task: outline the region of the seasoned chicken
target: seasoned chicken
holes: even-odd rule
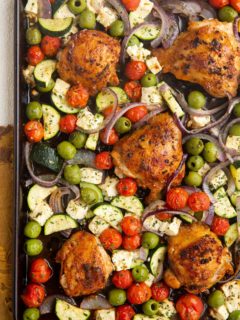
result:
[[[67,240],[57,254],[56,261],[61,263],[60,283],[65,291],[66,295],[74,297],[79,296],[92,294],[105,287],[108,279],[113,269],[113,266],[108,255],[97,238],[93,235],[84,231],[80,231],[72,235],[70,239]]]
[[[115,165],[124,175],[135,178],[140,186],[144,188],[149,188],[151,192],[148,198],[148,202],[150,202],[157,199],[161,190],[166,186],[167,181],[173,174],[179,166],[183,156],[182,147],[182,137],[181,132],[175,123],[172,117],[167,113],[163,113],[151,118],[148,123],[131,134],[124,137],[116,143],[112,152],[112,155]],[[175,181],[176,185],[180,183],[183,177],[185,168],[184,168]]]
[[[222,22],[214,20],[195,21],[190,23],[187,31],[180,34],[172,46],[168,49],[161,48],[153,50],[153,55],[157,57],[163,68],[163,73],[172,73],[178,79],[187,81],[201,85],[209,94],[215,97],[236,96],[239,82],[240,68],[240,44],[236,39],[233,32],[233,23]]]
[[[225,274],[233,274],[233,268],[231,264],[231,255],[227,248],[223,246],[217,235],[210,231],[209,227],[202,223],[198,222],[193,224],[182,225],[177,236],[169,237],[168,246],[168,256],[170,269],[165,272],[164,277],[165,282],[171,287],[176,288],[183,286],[189,292],[198,294],[205,291],[223,278]]]
[[[94,95],[103,88],[107,86],[108,83],[112,85],[118,85],[119,81],[116,71],[116,66],[119,60],[120,52],[120,45],[118,41],[103,32],[95,30],[84,30],[75,34],[60,54],[57,69],[61,79],[72,84],[76,84],[81,83],[89,91],[90,95]]]

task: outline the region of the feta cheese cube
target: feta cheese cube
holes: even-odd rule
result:
[[[110,26],[113,22],[117,20],[118,16],[115,10],[109,7],[105,6],[101,8],[99,12],[96,20],[106,28]]]
[[[143,22],[146,17],[150,14],[153,8],[153,2],[149,0],[141,0],[139,5],[137,9],[135,11],[131,12],[129,16],[131,27],[133,27]]]
[[[229,314],[225,305],[223,305],[217,308],[210,308],[210,314],[212,317],[213,318],[217,320],[227,320],[229,316]]]
[[[165,299],[165,300],[159,303],[160,305],[157,314],[161,316],[166,317],[166,319],[171,319],[177,313],[173,302],[167,299]]]
[[[233,280],[223,285],[221,288],[225,296],[225,304],[229,313],[230,313],[236,310],[240,310],[240,280]]]
[[[205,163],[202,168],[201,167],[198,171],[198,174],[203,177],[209,172],[211,168],[208,164],[209,163]]]
[[[173,219],[171,223],[166,221],[162,221],[158,219],[154,216],[149,216],[144,222],[143,226],[147,229],[164,234],[168,235],[169,236],[173,236],[178,234],[180,226],[182,222],[181,220],[175,217]]]
[[[29,13],[37,15],[38,13],[38,0],[28,0],[28,1],[25,7],[24,11],[27,13]]]
[[[95,319],[98,320],[115,320],[116,316],[115,315],[115,309],[113,308],[111,309],[104,309],[95,311],[94,316],[95,314]]]
[[[87,0],[86,2],[87,4],[87,8],[91,11],[96,14],[98,14],[103,7],[106,6],[106,1],[104,0]]]
[[[29,214],[30,219],[36,221],[42,226],[44,226],[44,225],[49,218],[54,214],[51,208],[47,202],[45,201],[40,201],[36,206],[34,210],[31,212]]]
[[[210,181],[209,183],[209,187],[213,190],[215,190],[227,184],[228,180],[228,179],[224,171],[222,170],[218,170],[214,175]]]
[[[158,74],[162,69],[162,67],[159,62],[157,58],[155,57],[151,57],[146,60],[146,64],[149,70],[154,74]]]
[[[113,199],[112,198],[118,195],[118,192],[116,187],[119,181],[119,179],[115,177],[110,177],[108,176],[105,180],[103,184],[99,185],[100,190],[101,189],[105,200],[109,201]]]
[[[121,250],[117,250],[113,251],[112,257],[112,261],[114,265],[115,270],[118,271],[125,270],[133,268],[138,265],[144,262],[140,258],[140,249],[137,249],[132,251]]]
[[[150,51],[144,48],[142,43],[139,44],[141,45],[136,45],[130,46],[127,48],[127,52],[130,57],[133,61],[142,61],[144,62],[151,53]]]
[[[240,153],[240,136],[228,136],[226,142],[226,146],[227,148],[235,150]]]
[[[170,236],[174,236],[178,234],[180,226],[181,226],[182,221],[179,219],[175,217],[174,217],[172,221],[169,225],[165,232],[166,235]]]
[[[211,117],[209,116],[190,116],[190,119],[188,123],[188,127],[190,127],[194,129],[201,128],[207,125],[211,122]]]
[[[154,87],[142,87],[142,91],[141,102],[148,104],[160,104],[162,103],[162,99],[161,95],[157,86],[152,86]]]
[[[150,272],[146,281],[144,281],[147,286],[151,287],[155,278]]]
[[[84,219],[88,211],[89,207],[88,205],[79,199],[77,200],[70,200],[66,209],[67,214],[73,218],[73,219],[77,219],[79,220]]]

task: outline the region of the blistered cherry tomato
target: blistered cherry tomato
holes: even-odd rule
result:
[[[142,304],[149,300],[151,297],[151,290],[149,286],[148,286],[143,282],[139,283],[136,283],[131,286],[127,291],[127,298],[130,303],[135,304]]]
[[[113,283],[115,287],[123,289],[126,289],[132,285],[133,281],[132,273],[128,270],[124,270],[120,271],[114,272],[112,279],[112,283]]]
[[[111,153],[107,151],[105,151],[96,155],[95,162],[97,169],[104,170],[108,170],[112,168],[113,167],[112,156],[111,158]]]
[[[204,211],[209,209],[210,205],[210,200],[207,194],[203,192],[193,192],[189,197],[187,203],[191,210],[195,212]]]
[[[129,62],[128,62],[125,69],[125,73],[126,77],[130,79],[131,80],[140,80],[144,75],[147,69],[147,67],[145,63],[141,61],[131,61]]]
[[[230,3],[233,8],[239,13],[240,13],[240,0],[230,0]]]
[[[139,107],[135,107],[126,112],[125,115],[131,122],[135,123],[137,122],[146,116],[148,112],[147,108],[144,106],[137,106]]]
[[[229,0],[209,0],[209,2],[213,7],[217,8],[221,8],[229,4]]]
[[[30,120],[32,121],[27,122],[24,127],[24,132],[27,137],[27,138],[30,142],[35,143],[39,142],[43,139],[44,135],[44,130],[43,126],[41,122],[34,120]]]
[[[135,314],[135,312],[133,308],[129,305],[123,305],[116,308],[116,320],[131,320]]]
[[[33,46],[28,49],[27,56],[28,63],[33,66],[35,66],[39,63],[44,59],[44,55],[42,51],[39,46]]]
[[[41,258],[37,258],[39,259],[34,260],[31,264],[29,275],[30,278],[32,282],[43,283],[47,282],[50,278],[52,274],[52,270],[46,260]]]
[[[137,185],[136,181],[132,178],[121,178],[117,185],[117,190],[120,195],[127,196],[132,196],[136,193],[137,189]]]
[[[134,236],[124,236],[123,238],[122,245],[125,250],[127,250],[131,251],[137,249],[139,246],[140,248],[141,242],[141,236],[138,234]]]
[[[224,236],[228,230],[230,226],[229,221],[228,219],[216,216],[215,216],[212,223],[211,228],[211,229],[216,235],[220,236]]]
[[[21,296],[22,299],[25,305],[29,308],[35,308],[39,307],[42,303],[46,295],[44,287],[42,285],[36,284],[30,283],[32,284],[28,284],[23,293]]]
[[[87,105],[89,98],[89,94],[87,89],[82,86],[84,85],[79,84],[71,87],[68,91],[66,95],[66,98],[70,106],[78,108],[83,108]]]
[[[140,84],[138,82],[134,81],[130,81],[125,84],[124,89],[130,99],[135,102],[140,100],[142,92],[142,88]]]
[[[76,128],[77,117],[75,115],[71,115],[69,114],[61,118],[60,123],[60,131],[68,134],[72,133]]]
[[[58,51],[61,46],[61,39],[56,37],[48,36],[44,36],[41,42],[41,48],[44,54],[49,57],[53,57],[57,55]]]
[[[103,114],[105,118],[106,118],[111,115],[112,115],[114,107],[113,109],[113,106],[110,106],[108,107],[102,111]],[[120,110],[122,108],[118,107],[117,106],[116,112]]]
[[[157,301],[160,302],[168,298],[170,293],[170,290],[168,286],[163,282],[158,282],[156,283],[155,283],[151,286],[152,298]]]
[[[181,188],[171,188],[167,193],[166,201],[169,208],[176,210],[182,209],[187,205],[188,195],[187,191],[185,189]]]
[[[140,0],[122,0],[122,2],[125,7],[127,11],[135,11],[138,7],[140,3]]]
[[[141,227],[142,227],[140,219],[137,218],[133,216],[125,216],[121,222],[121,227],[123,232],[128,236],[133,236],[139,234],[141,231]]]
[[[204,306],[202,300],[197,296],[193,294],[186,294],[181,296],[178,300],[176,304],[176,309],[180,316],[181,320],[199,320],[204,310]]]
[[[108,141],[105,142],[104,138],[105,136],[105,129],[100,132],[100,139],[104,144],[111,145],[115,144],[119,139],[119,137],[115,129],[113,127],[113,130],[112,128],[109,136]]]
[[[158,212],[160,213],[156,213],[156,218],[157,218],[162,221],[164,221],[168,220],[172,218],[172,214],[165,212]]]
[[[122,242],[122,236],[120,232],[113,228],[109,228],[107,229],[106,229],[101,233],[99,238],[103,246],[106,250],[113,250],[117,249],[121,246]]]

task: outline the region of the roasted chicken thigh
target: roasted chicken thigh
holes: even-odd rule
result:
[[[163,68],[163,73],[172,73],[178,79],[187,81],[201,85],[210,95],[220,98],[229,95],[233,97],[236,96],[239,82],[240,70],[240,45],[233,33],[233,24],[212,19],[213,20],[195,21],[190,22],[187,31],[180,34],[172,46],[168,49],[161,48],[153,50],[153,53],[158,59]]]

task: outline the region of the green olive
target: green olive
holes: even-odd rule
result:
[[[206,98],[203,94],[202,92],[198,91],[192,91],[188,96],[188,103],[190,107],[195,109],[199,109],[203,108],[206,104]]]
[[[236,124],[232,125],[232,126],[229,131],[229,135],[234,136],[240,136],[240,124]]]
[[[23,314],[23,320],[38,320],[40,317],[40,311],[36,308],[29,308],[25,310]]]
[[[185,147],[188,154],[193,155],[195,156],[200,154],[203,150],[204,148],[204,144],[202,140],[198,138],[194,137],[193,137],[186,142]]]
[[[115,125],[115,128],[116,130],[119,134],[123,134],[129,132],[131,129],[132,125],[131,121],[128,118],[124,117],[120,117],[117,121]]]
[[[43,244],[41,240],[37,239],[30,239],[25,242],[24,247],[27,255],[31,256],[35,256],[40,254],[42,252],[43,248]]]
[[[40,103],[36,101],[33,101],[29,103],[26,108],[26,114],[29,120],[38,120],[42,118],[42,107]]]
[[[228,320],[240,320],[240,310],[235,310],[237,311],[234,311],[229,315]]]
[[[39,223],[35,221],[29,221],[26,225],[24,229],[24,235],[29,238],[34,239],[34,238],[38,238],[41,233],[41,227]]]
[[[153,249],[158,246],[160,240],[158,235],[155,234],[150,232],[146,232],[143,234],[142,241],[142,245],[144,248]]]
[[[200,156],[192,156],[188,159],[187,163],[187,167],[191,170],[194,171],[197,171],[203,167],[204,163],[204,161],[202,157]]]
[[[67,141],[62,141],[64,142],[59,143],[57,147],[58,154],[64,159],[66,160],[70,160],[70,159],[74,158],[74,157],[76,153],[76,149],[74,145]]]
[[[142,309],[145,315],[150,316],[154,315],[158,312],[160,304],[159,306],[159,303],[155,300],[151,299],[149,300],[142,305]]]
[[[42,87],[38,85],[36,87],[37,90],[42,93],[46,93],[51,91],[55,85],[55,81],[52,79],[51,79],[48,85],[46,86],[48,87]]]
[[[126,292],[124,290],[120,289],[113,289],[109,291],[108,299],[111,305],[115,306],[119,306],[124,304],[126,300]]]
[[[79,16],[79,26],[83,29],[95,29],[96,25],[96,18],[94,13],[87,9],[85,9]]]
[[[149,87],[156,86],[158,81],[156,75],[155,75],[152,73],[148,73],[144,75],[141,80],[141,85],[144,87]]]
[[[127,46],[128,47],[136,45],[139,46],[140,44],[140,43],[139,39],[135,36],[133,35],[129,40]]]
[[[233,113],[235,116],[236,117],[240,117],[240,103],[238,103],[234,106]]]
[[[235,10],[230,6],[225,6],[218,11],[218,16],[220,21],[233,22],[236,17],[238,16],[238,12]]]
[[[79,14],[86,9],[87,6],[86,1],[87,0],[69,0],[68,5],[69,8],[72,13],[77,15],[78,14]]]
[[[124,25],[123,21],[119,20],[114,21],[111,25],[109,31],[111,36],[116,37],[120,37],[124,36]]]
[[[66,181],[73,185],[78,184],[80,183],[81,179],[81,173],[80,169],[78,165],[67,165],[64,169],[64,177]]]
[[[209,295],[208,300],[207,302],[209,306],[213,308],[217,308],[221,306],[225,303],[225,298],[223,292],[220,290],[216,290],[214,291]]]
[[[185,183],[189,186],[199,187],[202,183],[202,178],[197,172],[191,171],[190,171],[186,177],[185,175],[185,180],[184,178]]]
[[[137,266],[132,269],[132,273],[133,277],[136,282],[143,282],[147,280],[149,275],[149,272],[146,266],[144,265],[139,265]]]
[[[78,149],[83,148],[85,145],[87,139],[87,135],[85,133],[78,131],[71,133],[69,137],[69,142],[70,142]]]
[[[40,43],[42,38],[41,33],[37,28],[30,27],[32,28],[28,28],[26,32],[26,40],[29,45],[36,45]]]
[[[207,142],[204,147],[203,153],[202,154],[205,160],[206,161],[210,163],[212,163],[216,161],[217,159],[218,154],[218,150],[215,144],[211,142]]]

